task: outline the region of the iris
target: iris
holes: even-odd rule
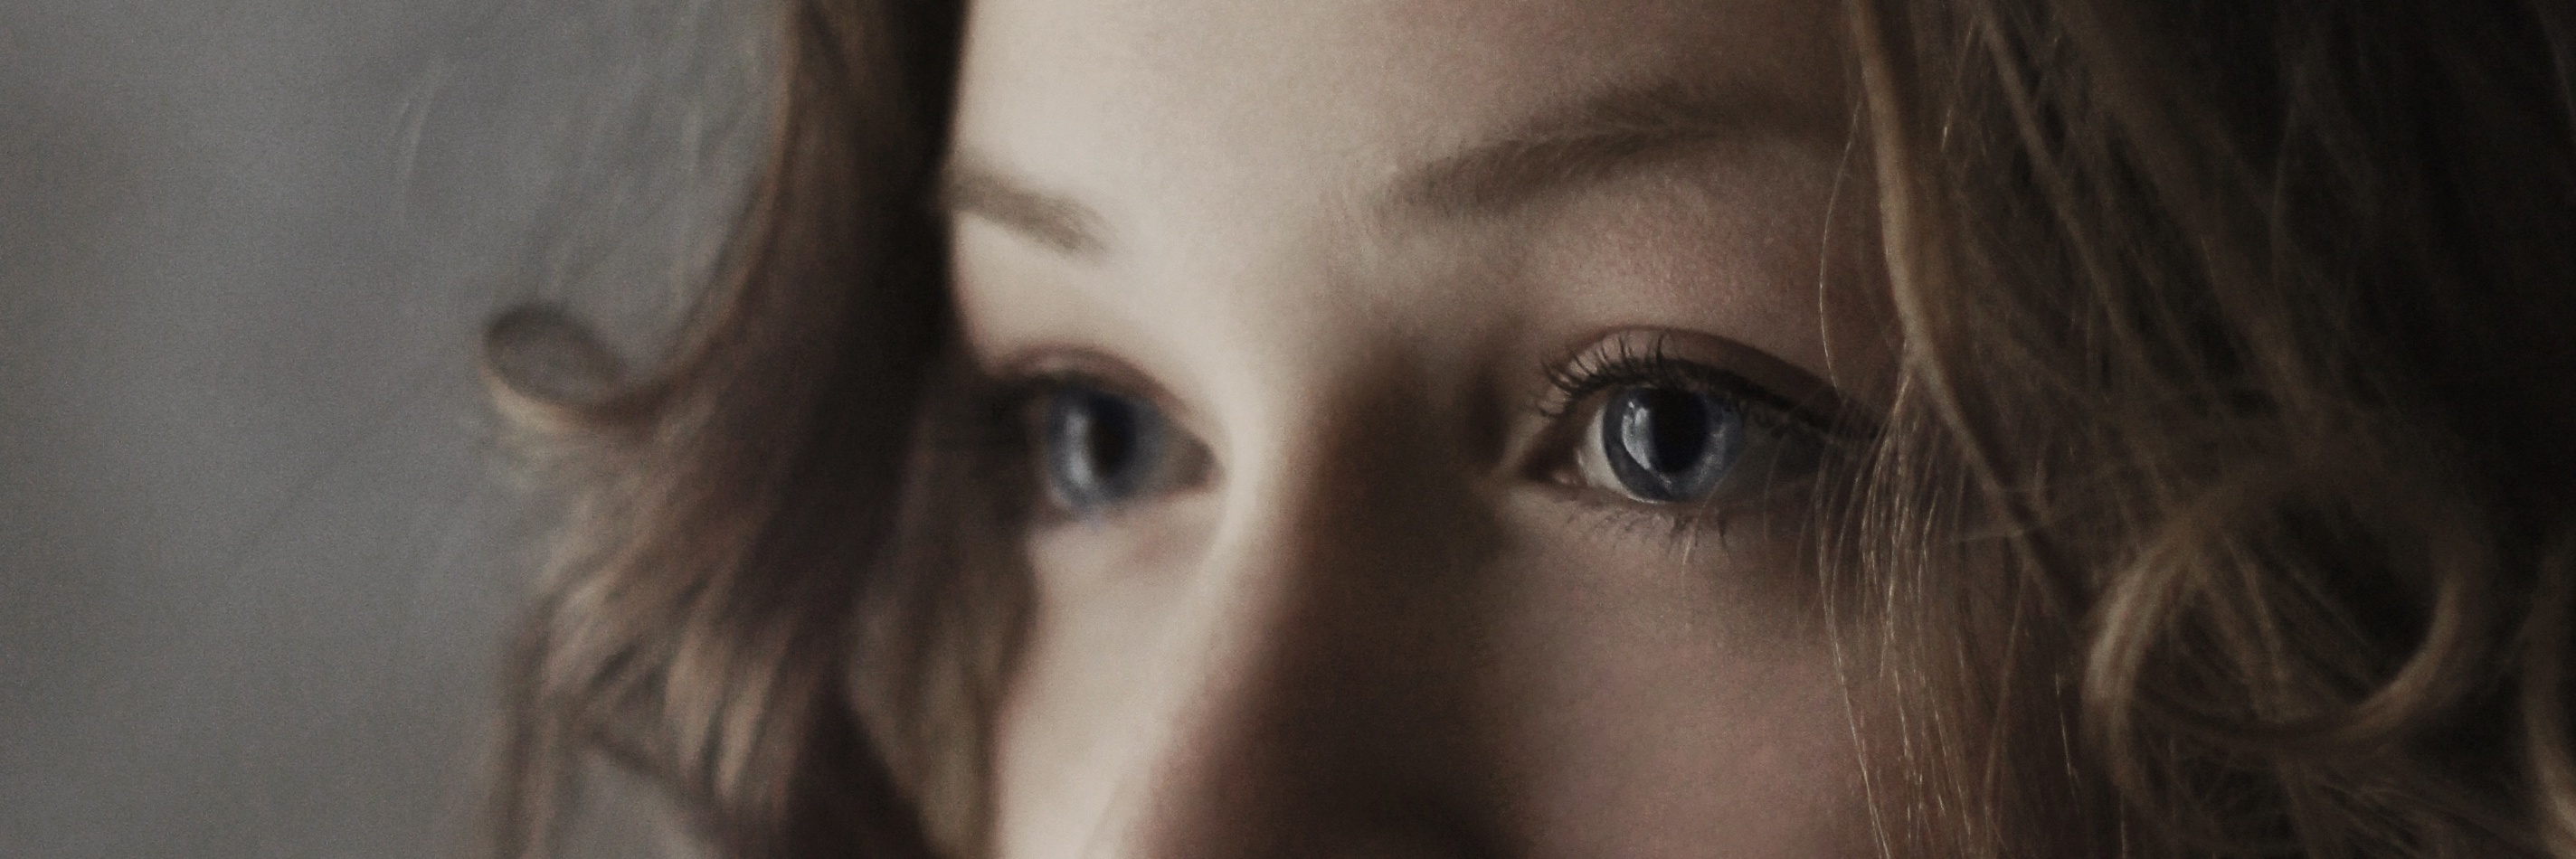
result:
[[[1074,386],[1057,390],[1049,399],[1044,419],[1042,465],[1048,485],[1059,502],[1072,513],[1083,514],[1105,512],[1150,491],[1166,454],[1169,432],[1160,410],[1150,402],[1093,388]]]
[[[1741,455],[1745,438],[1744,411],[1734,402],[1708,393],[1667,387],[1631,387],[1618,391],[1606,402],[1600,423],[1600,443],[1611,470],[1626,492],[1643,501],[1678,502],[1699,500],[1712,494]]]

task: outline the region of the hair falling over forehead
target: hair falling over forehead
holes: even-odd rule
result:
[[[1901,856],[2576,856],[2576,759],[2569,750],[2569,607],[2576,593],[2576,241],[2576,7],[2557,0],[2433,3],[2308,0],[1848,0],[1860,151],[1875,173],[1904,367],[1872,448],[1819,503],[1815,533],[1884,853]],[[494,323],[485,362],[501,405],[572,502],[561,546],[524,623],[508,681],[509,719],[491,831],[495,859],[552,854],[581,761],[600,756],[661,783],[725,857],[973,855],[983,826],[982,744],[1024,598],[1006,556],[973,539],[1010,514],[950,479],[976,457],[930,443],[946,413],[942,238],[927,206],[956,70],[957,3],[787,1],[782,103],[774,147],[725,271],[666,358],[630,378],[557,313],[523,310]]]

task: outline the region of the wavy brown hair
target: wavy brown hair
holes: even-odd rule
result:
[[[2556,0],[1848,0],[1859,165],[1875,174],[1902,364],[1882,430],[1817,512],[1816,541],[1861,729],[1879,843],[1902,856],[2576,856],[2576,763],[2570,760],[2566,666],[2576,570],[2576,13]],[[630,376],[557,310],[525,308],[493,323],[485,361],[500,405],[567,492],[571,517],[510,662],[506,739],[491,831],[497,858],[552,853],[579,763],[598,755],[663,785],[724,857],[973,855],[981,845],[985,732],[1023,598],[989,535],[1011,525],[1006,503],[958,488],[974,454],[941,445],[948,328],[943,239],[931,202],[959,44],[957,3],[787,0],[782,105],[772,153],[723,273],[668,355]]]

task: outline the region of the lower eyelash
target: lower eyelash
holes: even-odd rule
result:
[[[1567,514],[1569,527],[1580,527],[1594,535],[1625,539],[1643,536],[1658,539],[1678,547],[1684,563],[1688,563],[1704,541],[1724,542],[1735,512],[1727,510],[1662,510],[1630,505],[1602,504],[1577,500],[1581,510]]]

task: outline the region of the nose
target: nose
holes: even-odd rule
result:
[[[1076,855],[1106,859],[1264,859],[1453,859],[1486,854],[1476,820],[1478,713],[1470,703],[1478,632],[1472,586],[1477,527],[1454,450],[1408,411],[1400,396],[1377,402],[1343,402],[1272,424],[1284,428],[1231,452],[1207,539],[1156,619],[1166,626],[1118,708],[1088,731],[1121,746],[1096,818]]]

